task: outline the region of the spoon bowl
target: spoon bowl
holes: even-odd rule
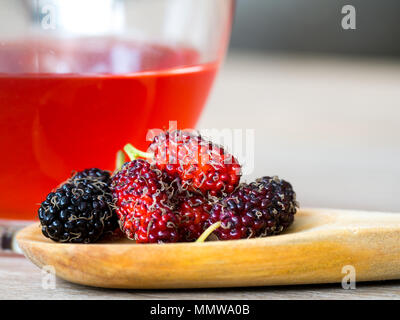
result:
[[[400,279],[400,214],[376,212],[326,209],[302,209],[296,215],[294,224],[283,234],[264,238],[223,241],[208,241],[203,243],[139,244],[127,239],[89,244],[56,243],[44,237],[38,223],[28,226],[17,234],[17,242],[27,258],[39,267],[50,265],[55,268],[57,276],[71,282],[95,287],[141,289],[226,287],[306,284],[341,282],[349,270],[355,271],[356,281]]]

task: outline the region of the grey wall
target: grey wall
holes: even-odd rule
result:
[[[259,50],[317,52],[372,55],[383,55],[400,57],[400,0],[394,0],[262,0],[237,0],[237,7],[231,43],[231,48],[242,48]],[[341,25],[341,8],[348,3],[356,8],[356,14],[357,30],[342,30]]]

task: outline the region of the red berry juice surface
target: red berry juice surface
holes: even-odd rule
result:
[[[216,72],[218,63],[199,64],[199,53],[192,49],[139,44],[113,40],[67,41],[50,47],[44,42],[34,41],[0,45],[0,218],[15,219],[36,219],[38,205],[50,191],[71,175],[72,171],[93,167],[114,170],[116,152],[129,141],[144,150],[147,146],[145,140],[148,129],[167,128],[170,120],[176,120],[180,129],[194,127],[204,105]]]

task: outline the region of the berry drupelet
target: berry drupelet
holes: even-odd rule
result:
[[[164,182],[165,174],[143,159],[139,159],[125,163],[117,173],[112,178],[112,182],[111,187],[120,223],[121,229],[128,238],[136,240],[139,243],[148,243],[177,242],[179,238],[178,225],[179,227],[179,217],[174,210],[174,207],[170,201],[173,195],[173,190]],[[135,158],[134,154],[131,159]]]
[[[110,173],[96,168],[93,168],[78,172],[57,189],[47,195],[46,200],[42,202],[38,212],[43,234],[47,237],[55,241],[77,243],[88,243],[95,242],[101,238],[106,234],[111,234],[114,230],[118,228],[118,220],[113,209],[112,198],[110,190]]]
[[[200,136],[185,131],[175,130],[176,131],[162,133],[154,138],[148,150],[153,154],[153,156],[156,166],[161,170],[166,172],[171,179],[180,179],[182,187],[190,191],[200,192],[207,197],[218,197],[227,195],[234,191],[239,183],[241,167],[235,158],[220,147],[204,139]]]
[[[219,240],[240,239],[246,238],[261,237],[278,234],[285,230],[292,224],[296,210],[297,205],[295,193],[291,185],[287,182],[276,177],[263,177],[249,184],[243,184],[237,190],[214,205],[206,225],[209,226],[221,222],[220,226],[214,232]]]

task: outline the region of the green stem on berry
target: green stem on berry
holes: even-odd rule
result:
[[[213,224],[206,229],[196,241],[200,243],[205,241],[210,235],[212,233],[218,228],[221,226],[221,222],[220,221]]]
[[[131,161],[135,160],[139,157],[146,158],[152,158],[153,155],[151,153],[147,153],[139,150],[134,147],[130,144],[126,144],[124,148],[125,153],[127,154]]]
[[[119,150],[116,155],[116,161],[115,170],[119,170],[126,161],[124,152],[121,150]]]

